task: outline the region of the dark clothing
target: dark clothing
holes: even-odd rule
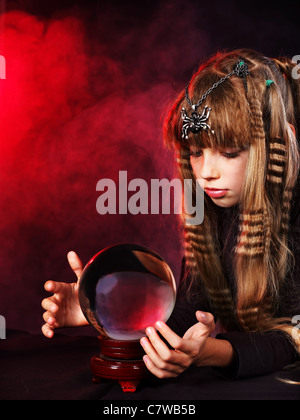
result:
[[[226,369],[220,369],[223,373],[232,378],[240,378],[270,373],[281,369],[286,365],[294,363],[298,358],[297,352],[289,339],[284,333],[277,331],[270,331],[262,333],[249,333],[241,331],[231,331],[217,334],[216,338],[228,340],[231,344],[235,353],[234,363]],[[277,316],[285,316],[292,317],[300,314],[300,214],[299,209],[300,191],[299,184],[292,199],[294,204],[291,210],[290,228],[291,246],[295,259],[295,267],[287,277],[286,287],[282,292],[284,304],[280,306]],[[183,268],[175,308],[168,322],[169,326],[182,337],[186,330],[197,322],[195,315],[196,310],[201,310],[213,313],[208,300],[205,296],[205,291],[199,294],[201,298],[194,304],[187,300],[185,283],[188,283],[188,278],[183,281],[185,269],[185,264],[183,258]],[[229,286],[234,294],[235,282],[231,263],[233,250],[237,233],[237,208],[225,209],[219,209],[219,226],[221,246],[223,250],[222,257],[222,262]]]

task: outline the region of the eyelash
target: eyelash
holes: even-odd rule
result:
[[[231,159],[235,158],[239,156],[239,152],[238,151],[236,152],[226,153],[222,153],[223,156],[229,159]],[[194,152],[190,151],[189,155],[191,156],[189,157],[198,157],[202,156],[202,152],[200,151]]]
[[[200,152],[194,152],[190,151],[189,155],[192,156],[197,157],[201,156],[202,153]]]
[[[223,156],[227,158],[231,159],[235,158],[239,156],[239,152],[234,152],[230,153],[223,153]]]

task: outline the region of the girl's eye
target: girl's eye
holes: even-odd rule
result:
[[[236,151],[232,152],[223,152],[223,156],[230,159],[233,158],[235,158],[239,156],[239,151]]]
[[[219,151],[219,154],[225,157],[225,158],[232,159],[238,157],[240,154],[240,150],[230,150],[226,151],[226,150],[224,151]],[[199,157],[203,155],[203,150],[190,150],[189,154],[191,158],[192,157],[196,157],[195,158]]]
[[[202,151],[193,151],[191,150],[189,154],[191,156],[196,157],[200,157],[202,155]]]

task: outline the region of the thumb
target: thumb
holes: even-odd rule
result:
[[[71,252],[68,252],[67,257],[69,264],[71,268],[74,272],[77,277],[78,281],[80,277],[83,270],[83,265],[77,254],[73,251],[69,251]]]
[[[207,312],[200,311],[196,311],[196,317],[198,321],[206,326],[211,333],[214,330],[215,326],[214,317],[211,313]]]

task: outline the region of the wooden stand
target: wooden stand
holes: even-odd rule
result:
[[[90,363],[93,376],[93,381],[96,383],[100,383],[102,378],[117,380],[122,388],[123,392],[135,392],[136,389],[141,379],[148,376],[149,372],[146,367],[142,359],[144,352],[142,347],[139,341],[119,341],[106,338],[99,336],[100,346],[101,353],[97,354],[93,356]]]

